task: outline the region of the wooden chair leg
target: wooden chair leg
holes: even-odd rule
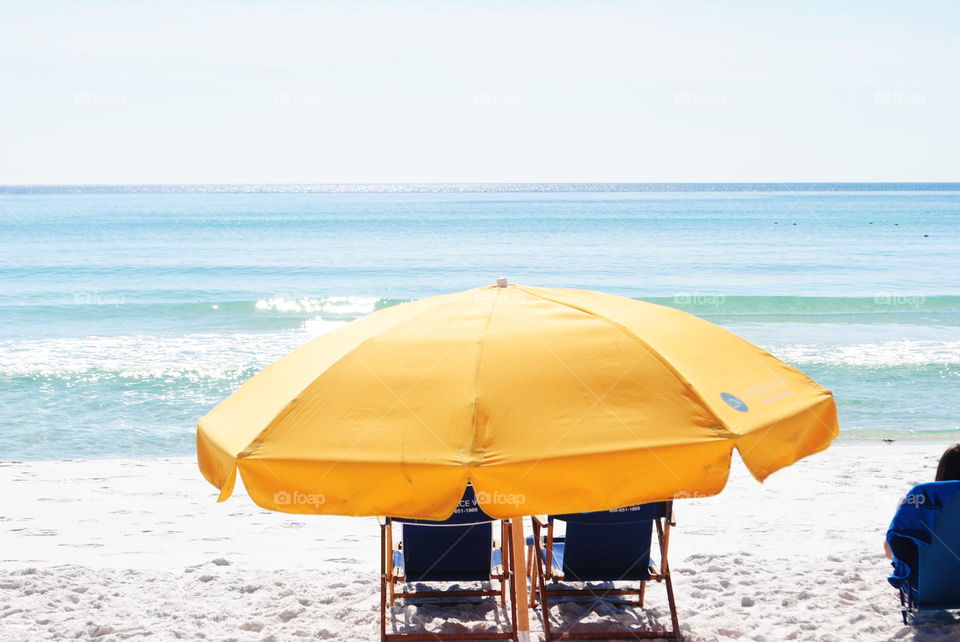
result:
[[[550,642],[553,640],[550,620],[550,607],[546,587],[546,581],[544,573],[544,562],[541,556],[537,554],[536,564],[540,597],[540,606],[542,614],[542,620],[545,642]]]
[[[536,597],[537,593],[537,576],[534,557],[539,555],[539,551],[536,547],[536,542],[539,535],[539,529],[537,526],[536,518],[534,518],[533,527],[533,535],[534,539],[531,544],[527,546],[526,573],[529,583],[529,608],[535,607],[537,601]]]
[[[517,567],[514,548],[512,544],[512,525],[504,522],[502,550],[501,557],[510,559],[510,573],[505,572],[505,581],[509,582],[511,623],[510,628],[513,642],[519,642],[519,635],[517,625],[519,615],[518,610],[515,571]]]
[[[646,581],[641,581],[639,595],[639,599],[638,606],[642,609],[644,605],[645,591],[647,583]]]
[[[381,527],[381,575],[380,598],[380,636],[381,642],[386,642],[386,633],[387,585],[391,578],[387,578],[387,565],[386,558],[388,551],[386,534]]]
[[[507,595],[507,582],[511,575],[513,563],[512,556],[510,553],[510,543],[508,539],[510,536],[509,526],[505,522],[501,521],[501,542],[500,546],[501,558],[501,577],[500,581],[501,597],[502,602],[506,605]]]
[[[380,636],[381,642],[385,642],[386,638],[386,627],[387,615],[386,610],[387,608],[385,596],[385,587],[381,586],[380,620]]]
[[[674,637],[677,642],[682,642],[683,638],[680,628],[674,594],[670,575],[668,574],[664,579],[665,582],[669,606]]]
[[[395,581],[393,549],[393,532],[391,523],[386,523],[382,528],[383,539],[384,543],[384,558],[383,562],[386,570],[386,576],[388,587],[388,602],[391,607],[395,604]]]
[[[539,578],[538,573],[533,573],[530,577],[529,602],[529,608],[533,608],[537,606],[538,584]],[[529,565],[533,564],[532,559]]]

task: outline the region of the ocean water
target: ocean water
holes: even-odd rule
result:
[[[499,276],[534,285],[590,288],[678,307],[728,328],[799,367],[836,393],[844,439],[960,439],[960,185],[760,185],[492,185],[56,188],[0,187],[0,460],[192,454],[196,420],[260,368],[318,334],[382,307],[426,296],[490,284]]]

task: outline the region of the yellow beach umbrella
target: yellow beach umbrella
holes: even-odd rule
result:
[[[315,339],[261,371],[199,421],[197,443],[200,469],[225,499],[231,494],[238,470],[252,499],[262,507],[286,512],[444,519],[451,514],[470,481],[485,512],[496,518],[599,510],[676,497],[716,494],[725,486],[734,448],[758,480],[828,446],[839,431],[832,394],[795,369],[726,330],[679,310],[595,292],[501,284],[427,299],[381,310]]]

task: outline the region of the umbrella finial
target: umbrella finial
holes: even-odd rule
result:
[[[496,283],[496,287],[501,288],[506,288],[508,285],[507,278],[503,277],[497,279]]]

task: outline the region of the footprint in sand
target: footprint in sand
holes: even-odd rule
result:
[[[252,621],[240,625],[240,630],[258,633],[263,629],[264,625],[263,623]]]
[[[278,614],[277,618],[285,623],[299,616],[302,611],[296,611],[288,609]]]
[[[51,529],[39,529],[37,530],[29,531],[24,534],[31,536],[44,537],[56,536],[58,535],[58,531]]]

